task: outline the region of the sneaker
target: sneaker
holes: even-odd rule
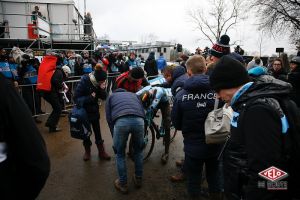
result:
[[[170,181],[173,182],[182,182],[186,180],[186,178],[184,174],[183,173],[179,173],[179,174],[174,175],[170,177]]]
[[[121,185],[120,181],[118,180],[120,179],[116,179],[114,183],[115,188],[119,191],[124,194],[127,194],[128,192],[128,188],[127,184]]]
[[[161,162],[162,164],[166,164],[168,160],[169,156],[168,153],[164,153],[161,157]]]
[[[138,177],[134,175],[133,177],[133,181],[135,185],[136,188],[141,188],[142,186],[142,177]]]

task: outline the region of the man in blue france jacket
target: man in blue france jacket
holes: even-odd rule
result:
[[[219,195],[220,190],[218,162],[217,158],[220,151],[220,145],[207,145],[205,142],[204,123],[208,114],[213,108],[215,98],[215,94],[209,85],[209,77],[204,74],[206,69],[205,60],[202,56],[196,55],[193,56],[186,62],[188,75],[191,76],[185,82],[182,90],[177,93],[175,99],[172,112],[172,121],[176,129],[181,130],[184,138],[185,168],[188,181],[188,192],[191,197],[198,197],[200,194],[200,186],[202,174],[202,169],[205,162],[206,172],[210,195]]]
[[[106,111],[106,118],[113,137],[113,148],[116,154],[117,169],[119,177],[120,178],[116,179],[114,184],[117,190],[121,191],[123,193],[128,193],[126,164],[125,151],[128,138],[130,133],[133,140],[134,155],[135,169],[135,174],[133,177],[134,183],[137,187],[141,187],[142,182],[143,168],[143,156],[142,152],[144,143],[143,137],[144,133],[144,121],[145,115],[143,106],[141,101],[138,96],[134,93],[128,92],[124,89],[119,88],[115,90],[111,96],[107,99],[105,107]]]

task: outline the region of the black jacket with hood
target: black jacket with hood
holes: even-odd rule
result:
[[[271,191],[266,188],[258,188],[258,183],[265,180],[259,177],[258,173],[272,166],[283,169],[282,154],[282,121],[281,123],[282,111],[278,101],[271,97],[288,97],[291,89],[291,85],[279,80],[273,79],[273,82],[269,83],[256,82],[243,92],[238,93],[232,101],[231,105],[234,112],[234,116],[231,125],[231,136],[228,142],[223,155],[224,163],[224,184],[226,197],[229,199],[237,199],[242,196],[245,199],[274,199],[281,198],[281,194]]]

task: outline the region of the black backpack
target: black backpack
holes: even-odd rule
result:
[[[268,96],[256,97],[248,101],[246,107],[241,111],[240,116],[242,119],[243,114],[247,108],[261,98],[272,98],[276,99],[279,103],[281,108],[287,119],[289,126],[286,134],[282,134],[282,154],[283,162],[286,163],[286,169],[284,169],[289,175],[287,180],[288,184],[289,193],[295,198],[300,198],[300,191],[298,188],[300,177],[300,110],[297,106],[295,102],[288,97],[284,97],[272,95],[266,95]]]
[[[83,107],[75,106],[74,107],[69,115],[70,131],[71,137],[78,139],[85,140],[89,138],[92,132],[91,133],[91,128],[86,111]]]
[[[289,128],[287,134],[284,139],[283,146],[284,144],[284,151],[283,153],[287,162],[287,171],[289,174],[288,181],[288,185],[289,189],[295,197],[300,198],[300,192],[297,186],[299,185],[300,175],[300,119],[300,111],[295,102],[291,100],[288,98],[285,98],[281,99],[277,99],[280,104],[281,108],[286,116],[289,124]]]

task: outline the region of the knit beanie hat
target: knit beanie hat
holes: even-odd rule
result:
[[[243,65],[238,61],[228,56],[223,56],[216,64],[216,65],[210,76],[210,84],[213,89],[217,91],[221,89],[225,89],[234,88],[242,85],[250,81],[249,80],[249,79],[247,71]]]
[[[103,81],[106,80],[107,76],[107,74],[102,68],[101,64],[97,63],[95,67],[94,76],[97,82]]]
[[[230,53],[230,47],[229,43],[230,41],[230,37],[227,35],[223,35],[219,38],[221,39],[215,44],[213,46],[210,50],[210,54],[216,57],[221,58],[221,57]]]
[[[233,52],[228,55],[229,56],[234,59],[242,63],[243,64],[245,64],[243,56],[242,56],[239,54],[235,52]]]
[[[140,79],[144,77],[144,70],[140,67],[136,67],[132,69],[131,70],[131,77],[135,79]]]

